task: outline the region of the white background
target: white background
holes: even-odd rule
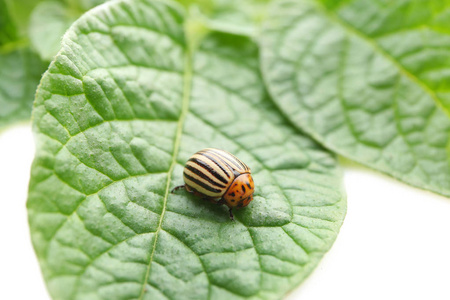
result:
[[[360,166],[348,165],[345,169],[345,181],[348,197],[348,210],[346,219],[336,242],[315,271],[301,286],[289,294],[287,300],[336,299],[450,299],[450,200],[440,196],[405,185],[390,178]],[[0,299],[21,299],[49,300],[30,241],[25,206],[29,176],[29,170],[34,153],[34,146],[30,126],[22,125],[0,133],[0,198],[1,202],[0,215]]]

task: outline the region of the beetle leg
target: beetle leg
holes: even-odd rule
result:
[[[177,190],[184,188],[186,188],[185,185],[179,185],[181,186],[177,186],[172,189],[171,192],[172,193]]]
[[[225,201],[222,197],[220,200],[216,202],[219,206],[220,205],[225,204]]]
[[[229,211],[230,218],[233,222],[234,221],[234,217],[232,212],[232,208],[230,208]]]

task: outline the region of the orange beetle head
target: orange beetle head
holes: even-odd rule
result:
[[[223,196],[227,206],[231,208],[235,207],[239,208],[247,206],[253,199],[254,187],[254,183],[251,174],[245,173],[235,178],[226,192]]]

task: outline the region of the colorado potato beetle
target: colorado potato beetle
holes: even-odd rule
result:
[[[189,158],[185,165],[183,176],[185,184],[174,188],[172,192],[183,187],[189,192],[217,204],[224,204],[229,207],[230,218],[233,220],[232,208],[236,207],[238,209],[246,206],[253,200],[254,186],[250,168],[243,162],[234,155],[223,150],[212,148],[208,148],[197,152]]]

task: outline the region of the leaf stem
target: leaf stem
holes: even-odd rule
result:
[[[191,44],[188,39],[187,48],[184,57],[184,68],[183,89],[182,108],[177,128],[174,145],[172,161],[168,172],[163,203],[163,207],[160,218],[158,227],[155,233],[154,240],[152,247],[151,254],[140,295],[138,299],[142,299],[146,290],[146,286],[150,275],[151,267],[156,249],[159,233],[161,230],[164,216],[166,209],[168,197],[170,193],[170,188],[173,171],[177,163],[177,160],[179,149],[185,118],[188,111],[191,91],[192,77],[192,47],[195,44]],[[189,31],[185,30],[187,38],[189,38]]]

